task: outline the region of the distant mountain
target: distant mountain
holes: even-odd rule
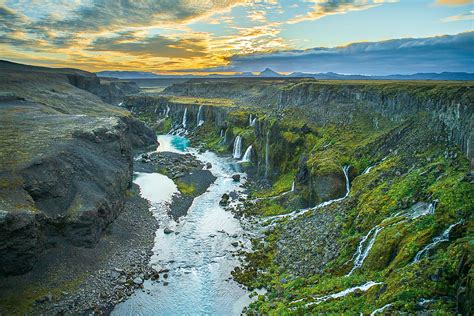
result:
[[[123,79],[149,79],[162,78],[163,76],[150,72],[125,71],[100,71],[102,72],[97,72],[96,75],[100,77],[109,77]],[[170,76],[173,77],[175,76]]]
[[[234,75],[237,77],[256,77],[256,75],[251,72],[243,72],[238,74]]]
[[[379,77],[377,79],[398,80],[459,80],[470,81],[474,80],[474,73],[458,72],[444,72],[442,73],[418,73],[410,75],[400,75],[398,74]]]
[[[314,74],[298,72],[293,72],[288,75],[288,77],[300,77],[298,78],[304,77],[313,78],[314,76]]]
[[[149,72],[123,71],[102,71],[95,74],[100,77],[109,77],[123,79],[153,79],[180,78],[184,79],[191,78],[251,78],[255,77],[276,78],[313,78],[323,80],[455,80],[474,81],[474,73],[456,72],[430,73],[417,73],[409,75],[404,75],[398,74],[382,76],[352,75],[333,73],[335,72],[319,73],[312,73],[294,72],[288,75],[278,73],[269,68],[267,68],[256,75],[251,72],[245,72],[227,75],[223,74],[195,75],[191,74],[177,75],[162,75]]]
[[[262,77],[284,77],[285,75],[280,74],[274,71],[269,68],[266,68],[264,71],[260,72],[259,76]]]

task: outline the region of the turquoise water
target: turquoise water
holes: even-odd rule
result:
[[[158,147],[157,151],[182,152],[184,152],[188,148],[190,143],[188,139],[187,138],[173,135],[166,134],[168,135],[158,135],[157,138],[160,145]]]
[[[210,170],[217,179],[205,193],[195,199],[186,216],[178,222],[173,221],[167,214],[167,203],[161,203],[174,189],[174,184],[166,183],[166,190],[155,182],[159,177],[141,175],[141,181],[135,181],[141,188],[143,197],[151,201],[151,210],[159,222],[160,227],[156,233],[153,255],[149,264],[157,270],[165,268],[170,270],[166,286],[161,278],[160,282],[146,281],[143,290],[138,290],[127,300],[117,306],[111,314],[118,315],[239,315],[244,307],[250,303],[249,293],[231,278],[231,272],[239,263],[237,251],[250,248],[248,233],[242,227],[240,221],[234,218],[231,212],[226,211],[218,204],[222,194],[234,191],[242,191],[241,183],[233,181],[232,175],[239,171],[239,164],[232,158],[222,158],[210,152],[199,154],[183,138],[169,135],[158,136],[160,145],[158,150],[170,149],[175,152],[181,152],[185,150],[194,154],[204,163],[209,162],[213,165]],[[163,234],[166,227],[172,228],[177,234]],[[241,172],[242,182],[245,182],[245,174]],[[241,244],[237,247],[231,244],[237,241]],[[167,178],[160,181],[168,182]]]

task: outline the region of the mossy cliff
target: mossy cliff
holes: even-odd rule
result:
[[[186,106],[194,121],[201,105],[209,112],[202,126],[190,125],[187,129],[193,139],[216,151],[231,152],[236,135],[242,137],[243,149],[252,144],[251,162],[242,164],[260,179],[267,179],[271,187],[253,187],[250,194],[263,198],[248,204],[244,213],[261,216],[263,222],[269,221],[264,238],[254,240],[254,252],[247,254],[245,264],[234,271],[234,278],[251,288],[265,287],[268,292],[249,307],[248,314],[359,313],[368,314],[380,308],[388,311],[472,314],[472,231],[474,200],[472,165],[472,117],[474,100],[471,83],[429,82],[323,82],[311,80],[240,80],[195,80],[171,86],[164,91],[168,96],[159,100],[169,107],[170,125],[179,126]],[[265,216],[286,213],[345,195],[346,183],[342,166],[349,166],[350,191],[347,197],[306,212],[277,219]],[[212,99],[227,99],[225,106],[203,105],[205,95]],[[176,102],[176,95],[187,100],[195,98],[201,102],[194,104]],[[288,192],[294,180],[296,191]],[[217,113],[221,115],[219,120],[211,119]],[[250,115],[257,120],[250,125]]]
[[[128,111],[103,102],[98,96],[89,92],[99,88],[97,78],[93,74],[71,69],[53,69],[21,65],[1,62],[0,67],[0,189],[0,275],[21,274],[31,269],[45,249],[51,248],[60,243],[91,247],[98,241],[105,229],[123,209],[124,195],[131,185],[133,148],[141,148],[156,144],[156,135],[141,122],[130,115]]]
[[[324,81],[309,79],[238,79],[216,80],[209,79],[203,80],[196,79],[185,83],[175,84],[164,90],[164,94],[194,97],[214,97],[227,98],[241,105],[251,105],[272,110],[281,109],[292,107],[304,108],[307,118],[316,123],[323,124],[330,122],[342,124],[351,122],[356,109],[367,110],[371,114],[378,113],[394,122],[400,122],[415,114],[422,112],[428,113],[434,123],[439,122],[446,130],[448,138],[460,147],[463,152],[469,157],[471,165],[474,165],[474,159],[473,145],[474,139],[473,130],[472,107],[474,96],[472,84],[468,82],[404,81]],[[377,119],[371,123],[378,126]]]

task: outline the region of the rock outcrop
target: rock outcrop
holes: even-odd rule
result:
[[[130,186],[132,177],[133,149],[156,144],[156,135],[141,122],[130,117],[128,112],[103,102],[96,96],[86,91],[97,86],[97,77],[79,71],[36,68],[28,69],[11,66],[1,70],[0,95],[11,95],[0,100],[0,214],[0,275],[21,274],[31,269],[44,250],[60,243],[91,247],[98,241],[104,230],[123,209],[124,195]]]

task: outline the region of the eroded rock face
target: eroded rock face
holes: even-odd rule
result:
[[[154,142],[145,128],[145,137],[136,134],[136,129],[132,130],[125,119],[107,119],[105,124],[89,130],[78,129],[73,134],[73,138],[68,142],[54,145],[50,152],[15,170],[5,170],[0,173],[1,182],[7,182],[11,179],[8,190],[3,190],[0,194],[3,211],[0,221],[1,230],[0,249],[0,260],[1,272],[14,274],[23,273],[31,268],[39,253],[45,248],[61,242],[68,242],[74,245],[90,247],[97,242],[106,226],[113,221],[123,208],[123,194],[131,184],[132,174],[132,146],[131,138],[140,140],[141,145],[149,145]]]
[[[23,211],[12,213],[5,211],[0,211],[0,275],[5,274],[17,274],[25,272],[31,269],[38,256],[43,249],[43,237],[40,231],[40,225],[36,219],[36,215],[31,212]]]
[[[436,82],[420,84],[416,88],[404,82],[393,82],[380,85],[369,83],[345,84],[330,84],[320,83],[316,80],[291,84],[297,81],[291,79],[274,81],[271,86],[263,81],[249,79],[244,81],[228,80],[193,80],[183,83],[177,83],[165,89],[166,94],[186,96],[228,98],[249,104],[280,109],[291,107],[305,107],[310,111],[314,120],[322,124],[333,122],[340,124],[346,124],[351,122],[355,110],[366,109],[396,122],[401,122],[411,115],[425,111],[433,124],[440,124],[448,133],[450,142],[459,146],[469,159],[472,167],[474,167],[474,130],[472,90],[469,86],[452,86],[447,85],[442,88]]]
[[[105,103],[91,93],[100,83],[95,75],[73,70],[68,74],[60,72],[65,70],[46,70],[42,68],[12,64],[0,66],[0,87],[2,91],[10,91],[14,97],[0,98],[0,184],[0,275],[21,274],[31,269],[44,249],[63,243],[79,246],[92,247],[98,241],[107,225],[111,223],[123,209],[124,195],[132,182],[133,149],[156,145],[156,135],[141,122],[130,117],[126,111]],[[20,80],[25,89],[18,85]],[[56,89],[63,91],[60,96]]]
[[[81,89],[85,90],[98,96],[105,102],[116,105],[123,101],[126,96],[129,95],[138,93],[140,90],[137,84],[133,82],[127,81],[114,80],[110,79],[110,80],[101,79],[93,74],[88,75],[80,74],[68,74],[67,77],[70,83],[71,84]],[[103,84],[101,80],[107,81]]]

